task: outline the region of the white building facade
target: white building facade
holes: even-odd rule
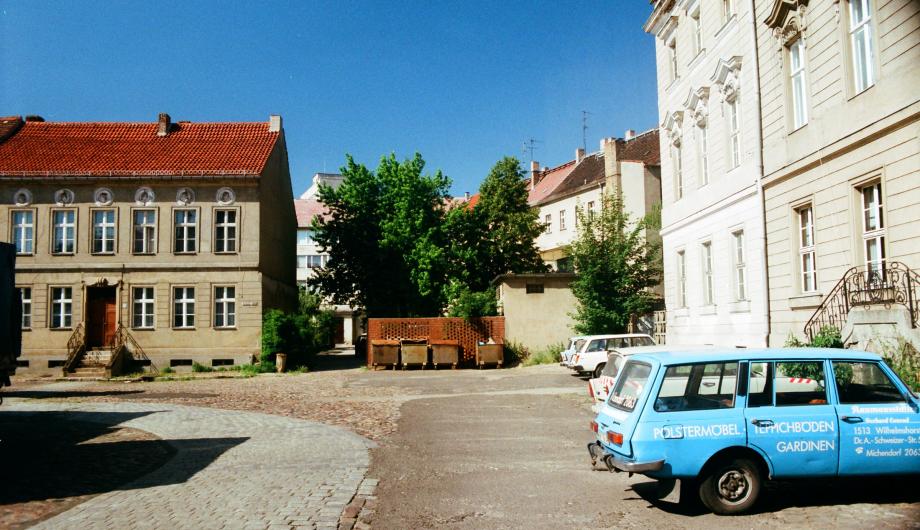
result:
[[[656,37],[661,155],[662,227],[665,302],[667,310],[667,341],[672,344],[714,344],[732,346],[766,346],[769,329],[769,310],[766,283],[764,213],[761,187],[762,169],[759,115],[760,108],[754,28],[755,20],[750,1],[657,0],[644,29]]]

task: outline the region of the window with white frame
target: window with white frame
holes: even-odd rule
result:
[[[214,326],[217,328],[230,328],[235,327],[236,307],[235,286],[219,286],[215,287],[214,310]]]
[[[683,196],[684,187],[683,185],[682,162],[682,154],[680,145],[672,145],[671,150],[672,163],[675,191],[675,200],[680,200]]]
[[[325,265],[326,260],[326,256],[322,255],[309,255],[304,257],[308,258],[307,259],[307,267],[312,269],[313,268],[320,268]]]
[[[173,292],[174,314],[174,320],[173,327],[179,329],[187,329],[195,327],[195,287],[174,287]]]
[[[738,167],[741,161],[740,126],[740,116],[739,99],[736,97],[728,102],[727,117],[728,115],[729,157],[730,169]]]
[[[713,305],[714,298],[712,245],[710,240],[701,244],[701,260],[703,287],[703,299],[704,305]]]
[[[595,211],[595,202],[590,200],[587,204],[587,212],[589,219],[593,219],[593,218]]]
[[[310,245],[314,243],[313,234],[313,230],[301,228],[297,230],[297,245]]]
[[[788,46],[789,68],[789,88],[792,101],[792,107],[793,129],[797,129],[807,124],[808,120],[807,101],[807,87],[805,47],[805,41],[801,36]]]
[[[883,273],[885,266],[885,234],[884,211],[881,182],[877,182],[861,188],[862,209],[863,227],[862,236],[864,248],[864,256],[867,272],[871,275]]]
[[[732,233],[733,253],[734,277],[735,297],[736,301],[743,301],[748,299],[746,285],[746,264],[745,237],[742,229]]]
[[[545,233],[550,234],[548,233],[552,233],[552,226],[551,214],[546,214],[545,217]]]
[[[699,177],[699,186],[704,186],[709,183],[708,166],[708,150],[707,129],[701,125],[697,129],[697,157]]]
[[[95,254],[111,254],[115,252],[116,223],[115,218],[115,210],[110,209],[104,210],[94,210],[92,214],[93,216],[93,228],[92,251]]]
[[[678,307],[683,308],[687,307],[687,286],[686,263],[685,251],[678,251],[677,256],[677,280],[678,290],[677,294],[678,298]]]
[[[18,290],[20,291],[21,313],[21,329],[30,329],[32,325],[32,291],[31,287],[22,287]]]
[[[154,254],[156,251],[156,211],[151,209],[133,210],[133,230],[134,234],[132,251],[136,254]]]
[[[34,212],[31,210],[14,210],[12,213],[12,230],[11,239],[15,246],[17,254],[32,254],[34,251]]]
[[[296,267],[299,269],[306,269],[307,267],[307,260],[308,256],[304,255],[298,255],[297,258],[297,263]]]
[[[691,59],[691,63],[702,50],[702,32],[700,14],[700,5],[698,2],[694,10],[689,13],[694,47]]]
[[[565,210],[560,210],[559,213],[559,227],[560,231],[562,231],[566,230]]]
[[[798,219],[799,235],[799,256],[801,284],[802,293],[808,293],[816,291],[816,263],[815,242],[813,209],[811,205],[808,205],[797,208],[796,213]]]
[[[134,287],[132,291],[133,297],[133,328],[140,329],[150,329],[154,327],[154,287]]]
[[[673,83],[678,77],[679,72],[678,67],[678,59],[676,43],[676,39],[672,39],[668,45],[668,51],[669,67],[670,79]]]
[[[216,220],[215,227],[215,252],[220,253],[232,253],[236,252],[237,246],[237,210],[233,209],[228,209],[224,210],[216,210],[215,215]]]
[[[57,210],[53,212],[53,245],[52,250],[53,254],[73,254],[75,251],[75,222],[76,214],[75,210]]]
[[[50,327],[53,329],[67,329],[71,327],[72,323],[72,287],[51,287],[51,318]]]
[[[174,211],[174,253],[194,253],[197,249],[197,210],[193,209],[180,209]]]
[[[852,60],[854,88],[856,93],[861,92],[873,85],[875,81],[874,66],[874,48],[872,32],[871,0],[848,0],[850,53]]]
[[[734,0],[721,0],[721,6],[722,20],[725,24],[734,14]]]

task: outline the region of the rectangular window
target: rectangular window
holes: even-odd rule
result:
[[[676,45],[676,39],[672,39],[672,40],[668,46],[668,50],[670,70],[670,79],[673,83],[673,81],[677,80],[679,72],[678,69],[678,59]]]
[[[526,284],[525,291],[526,289],[526,294],[540,294],[544,293],[544,284]]]
[[[740,301],[747,300],[746,281],[746,267],[745,244],[744,231],[737,231],[732,234],[733,238],[733,252],[735,276],[735,287],[736,301]]]
[[[699,185],[704,186],[709,183],[708,172],[708,161],[707,128],[700,126],[697,131],[698,132],[697,143],[697,154],[699,178]]]
[[[552,214],[546,214],[545,217],[545,233],[548,233],[546,234],[552,233],[551,224],[552,226],[551,215]]]
[[[235,327],[236,308],[235,287],[231,286],[220,286],[215,288],[214,311],[214,326],[217,328],[231,328]]]
[[[840,404],[904,403],[904,397],[891,380],[876,363],[870,362],[846,361],[833,361],[833,368]]]
[[[722,18],[723,24],[727,22],[734,14],[734,9],[733,0],[722,0]]]
[[[195,324],[195,291],[194,287],[175,287],[173,291],[174,311],[174,328],[184,329],[194,328]]]
[[[235,253],[237,249],[237,210],[216,210],[215,239],[215,252],[220,253]]]
[[[740,116],[739,103],[737,97],[728,103],[728,121],[730,161],[730,169],[737,168],[740,164],[741,159],[740,128]]]
[[[799,254],[801,282],[802,293],[807,293],[816,291],[816,270],[813,211],[811,205],[799,208],[796,213],[799,220]]]
[[[134,234],[132,251],[136,254],[154,254],[156,251],[156,210],[134,210],[133,215],[133,228]]]
[[[197,210],[193,209],[174,210],[174,253],[194,253],[197,249]]]
[[[565,211],[566,210],[560,210],[559,215],[559,227],[560,231],[562,231],[566,230]]]
[[[678,307],[683,308],[687,307],[687,300],[686,265],[685,252],[680,250],[677,254],[678,295]]]
[[[793,122],[793,129],[797,129],[807,124],[808,120],[807,107],[807,98],[806,94],[807,88],[805,49],[804,39],[799,38],[788,47],[789,61],[790,91],[792,98]]]
[[[75,210],[57,210],[53,212],[53,254],[73,254],[75,251],[75,220],[76,214]]]
[[[869,275],[883,274],[885,263],[885,238],[884,209],[880,182],[875,183],[861,188],[860,192],[862,199],[863,237],[866,269]]]
[[[23,287],[19,289],[20,293],[21,309],[21,329],[30,329],[32,326],[32,291],[31,287]]]
[[[154,327],[154,287],[135,287],[132,292],[133,294],[133,327],[139,329],[150,329]]]
[[[297,265],[296,265],[298,269],[306,269],[307,267],[307,260],[308,256],[304,255],[298,255],[297,258]]]
[[[325,256],[321,255],[310,255],[306,256],[307,260],[307,267],[312,269],[315,268],[321,268],[325,263]]]
[[[50,327],[53,329],[67,329],[72,327],[72,288],[68,287],[52,287],[51,292],[52,296],[51,305],[51,320]]]
[[[31,210],[12,211],[12,229],[11,240],[15,245],[17,254],[32,254],[34,251],[34,212]]]
[[[730,362],[671,366],[667,368],[654,408],[658,412],[671,412],[733,408],[735,401],[735,392],[737,385],[738,361]]]
[[[693,44],[694,46],[691,63],[702,50],[702,35],[699,4],[697,4],[696,10],[690,14],[691,28],[693,35]]]
[[[642,396],[644,389],[647,384],[651,370],[651,366],[644,363],[633,361],[628,361],[616,383],[614,390],[609,394],[608,402],[611,406],[627,412],[631,412],[635,409],[638,399]]]
[[[777,362],[775,368],[775,376],[773,382],[775,393],[775,406],[827,405],[827,397],[823,365],[823,361],[802,361],[800,362]]]
[[[752,362],[750,365],[750,374],[749,379],[747,407],[773,406],[773,364],[770,362]]]
[[[314,244],[313,235],[313,231],[309,229],[298,229],[297,234],[297,245],[309,245]]]
[[[105,210],[96,210],[92,211],[93,219],[92,253],[96,254],[111,254],[115,252],[115,239],[116,233],[115,210],[111,209]]]
[[[850,53],[852,57],[853,67],[854,88],[856,93],[861,92],[873,85],[875,81],[874,70],[874,54],[872,36],[872,24],[870,0],[849,0],[849,15]]]
[[[678,145],[672,145],[671,151],[672,153],[672,159],[675,187],[675,194],[676,200],[680,200],[683,195],[682,160],[681,147]]]
[[[704,242],[701,246],[701,257],[702,261],[704,305],[713,305],[714,301],[713,270],[713,264],[712,247],[711,242]]]

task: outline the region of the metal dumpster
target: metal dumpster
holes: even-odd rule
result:
[[[401,364],[403,369],[412,364],[420,364],[423,370],[428,361],[428,344],[427,339],[405,339],[400,342],[401,358]]]
[[[395,340],[384,340],[378,339],[371,341],[371,362],[373,367],[382,366],[391,366],[395,367],[398,363],[399,355],[399,342]]]
[[[459,341],[453,340],[435,340],[431,342],[431,351],[432,363],[436,370],[439,364],[450,364],[453,370],[457,367],[459,360],[459,350],[460,348]]]
[[[497,367],[501,367],[503,360],[503,344],[477,344],[476,355],[476,364],[481,369],[484,364],[490,364],[495,363]]]

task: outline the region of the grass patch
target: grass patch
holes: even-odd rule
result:
[[[192,367],[192,372],[199,373],[213,372],[214,370],[213,368],[201,364],[197,362],[193,362]]]
[[[561,342],[556,344],[552,344],[541,349],[532,351],[523,362],[524,366],[529,366],[545,364],[557,364],[559,361],[559,352],[565,349],[565,345]]]

